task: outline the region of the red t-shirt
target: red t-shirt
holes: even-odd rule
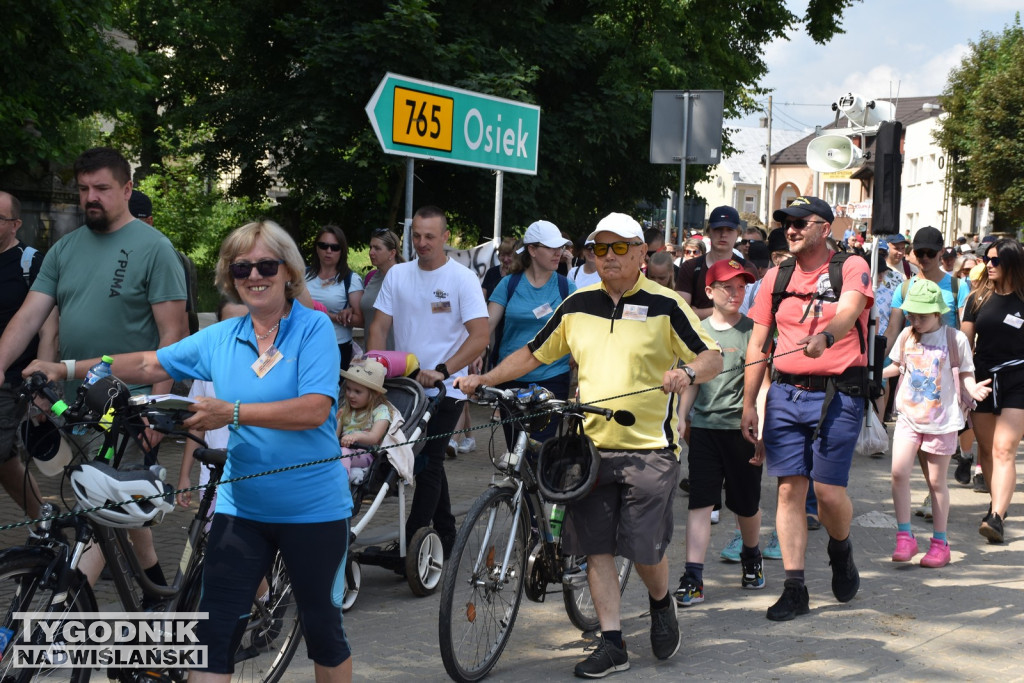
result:
[[[867,340],[863,339],[865,350],[862,354],[860,337],[856,325],[820,357],[815,360],[802,353],[782,354],[802,347],[795,342],[802,338],[822,332],[835,316],[839,303],[814,300],[805,320],[800,323],[810,299],[794,296],[783,298],[777,314],[778,337],[775,354],[779,357],[772,363],[779,372],[801,375],[838,375],[850,367],[867,366]],[[861,333],[866,334],[869,313],[873,299],[868,263],[864,258],[850,257],[844,263],[841,295],[853,290],[867,296],[866,306],[859,317]],[[768,326],[772,324],[771,295],[779,270],[773,267],[765,276],[747,315],[756,323]],[[828,287],[828,260],[817,269],[805,273],[797,263],[787,290],[796,293],[815,293]]]

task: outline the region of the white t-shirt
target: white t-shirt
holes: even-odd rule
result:
[[[946,326],[941,326],[938,330],[923,334],[919,343],[914,341],[910,334],[911,328],[905,328],[900,333],[890,352],[890,358],[895,362],[899,362],[901,345],[905,344],[903,351],[904,373],[901,385],[895,400],[895,406],[901,417],[915,432],[927,434],[945,434],[957,432],[964,427],[963,415],[957,404],[955,383],[960,378],[953,378],[950,358],[948,353]],[[966,336],[958,330],[954,332],[960,358],[960,372],[974,372],[973,356]]]
[[[375,309],[392,317],[396,350],[411,352],[417,356],[420,367],[430,369],[451,359],[469,336],[465,324],[471,320],[489,317],[479,280],[473,271],[449,258],[443,266],[431,271],[422,270],[416,262],[397,264],[388,271],[374,305]],[[467,374],[466,367],[449,369],[451,376],[445,383],[448,397],[464,399],[466,395],[451,386],[454,378]],[[437,393],[428,389],[428,394]]]
[[[349,286],[347,294],[344,281],[338,282],[331,281],[327,285],[317,276],[307,280],[306,284],[312,299],[324,305],[327,309],[329,314],[333,315],[350,306],[349,296],[364,289],[362,278],[357,274],[351,271]],[[353,341],[352,329],[338,324],[332,319],[337,340],[339,345]]]
[[[582,264],[569,270],[569,279],[576,285],[577,289],[596,283],[600,281],[600,275],[596,270],[592,273],[586,273]]]
[[[230,433],[228,425],[226,425],[219,428],[206,431],[204,439],[210,449],[227,448]],[[188,396],[194,399],[201,397],[216,398],[213,382],[204,380],[194,380]],[[209,480],[209,471],[207,467],[201,465],[199,483],[204,486]]]

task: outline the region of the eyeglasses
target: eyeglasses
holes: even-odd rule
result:
[[[280,264],[284,263],[284,260],[276,260],[266,259],[253,263],[244,261],[233,263],[228,266],[229,271],[233,278],[238,279],[245,279],[250,277],[253,268],[255,267],[259,275],[265,277],[271,277],[277,275]]]
[[[0,221],[9,222],[15,222],[20,220],[16,218],[0,217]]]
[[[717,283],[711,286],[713,290],[722,291],[727,293],[731,296],[733,296],[745,293],[745,287],[741,286],[729,286],[719,283]]]
[[[616,255],[625,255],[631,246],[639,246],[644,243],[638,242],[632,242],[619,241],[611,243],[596,243],[588,245],[588,249],[592,251],[596,256],[602,257],[606,255],[610,247]]]
[[[926,258],[931,259],[936,257],[939,252],[933,249],[925,249],[914,249],[913,252],[914,255],[919,258]]]
[[[316,247],[325,251],[340,252],[341,248],[341,245],[336,243],[328,243],[320,241],[316,241]]]
[[[984,263],[993,267],[1000,267],[1000,260],[999,256],[993,257],[984,256],[982,258]]]
[[[386,228],[379,228],[372,231],[372,236],[378,236],[386,234],[390,232],[390,229]]]
[[[748,245],[750,241],[745,239],[741,239],[736,242],[736,246],[739,247]]]
[[[698,249],[684,249],[684,255],[691,256],[697,256],[702,255],[702,252]]]
[[[810,221],[803,219],[794,219],[794,220],[782,222],[784,229],[788,229],[791,227],[798,230],[802,230],[811,224],[823,224],[828,222],[826,221]]]

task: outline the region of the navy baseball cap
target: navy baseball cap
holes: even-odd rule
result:
[[[152,203],[149,197],[140,191],[133,189],[129,201],[129,212],[136,218],[150,218],[153,214],[153,210]]]
[[[804,218],[811,215],[817,215],[831,223],[835,220],[831,206],[820,198],[812,196],[801,196],[794,199],[790,205],[785,208],[776,210],[773,214],[773,219],[783,224],[787,218]]]
[[[711,213],[708,220],[708,229],[726,227],[739,230],[740,218],[738,212],[735,208],[726,205],[715,208]]]
[[[884,239],[886,244],[898,244],[907,242],[906,236],[900,233],[895,233],[895,234],[886,236]]]

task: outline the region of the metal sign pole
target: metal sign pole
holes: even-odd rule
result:
[[[687,90],[681,96],[684,102],[683,108],[682,129],[682,147],[680,163],[680,183],[679,198],[678,219],[679,225],[677,233],[681,244],[684,228],[686,214],[685,213],[685,195],[688,142],[688,120],[690,108],[690,94]]]
[[[403,238],[403,250],[406,261],[411,261],[413,251],[411,237],[411,226],[413,215],[413,205],[414,163],[413,157],[406,157],[406,195],[405,210],[406,216],[404,221]]]
[[[501,238],[501,224],[503,205],[503,170],[496,171],[495,190],[495,208],[494,217],[493,236],[495,251],[497,253]]]

